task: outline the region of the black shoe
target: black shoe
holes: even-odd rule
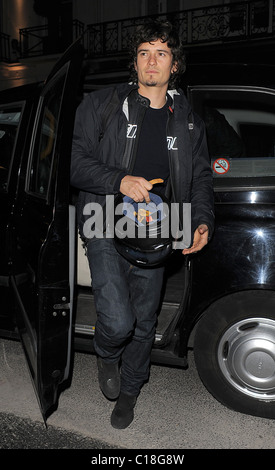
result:
[[[119,367],[118,363],[111,363],[105,362],[102,358],[98,357],[97,359],[98,373],[98,378],[100,387],[103,393],[108,399],[112,400],[116,399],[119,395],[120,391],[120,374]]]
[[[119,429],[124,429],[128,427],[133,420],[134,416],[134,408],[136,403],[137,397],[132,395],[127,395],[121,392],[117,402],[112,413],[111,418],[111,424],[114,428]]]

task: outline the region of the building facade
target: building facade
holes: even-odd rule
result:
[[[250,60],[248,53],[252,48],[255,57],[259,48],[265,52],[265,56],[260,55],[262,59],[271,61],[274,40],[275,24],[275,0],[138,0],[65,0],[0,0],[0,89],[31,82],[43,80],[56,60],[75,39],[84,33],[83,42],[91,74],[102,74],[111,69],[115,75],[125,70],[127,41],[136,25],[153,16],[158,16],[172,20],[178,27],[187,51],[191,51],[193,57],[199,60],[207,60],[214,55],[216,60],[235,59],[240,50],[240,45],[246,46],[244,57]]]

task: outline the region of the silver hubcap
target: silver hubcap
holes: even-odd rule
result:
[[[263,318],[249,318],[236,323],[226,330],[219,343],[218,350],[218,360],[222,373],[234,388],[249,396],[266,401],[275,400],[275,321]]]

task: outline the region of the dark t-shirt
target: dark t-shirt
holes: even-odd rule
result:
[[[166,104],[163,108],[157,109],[149,107],[146,111],[143,121],[139,139],[139,141],[133,173],[134,176],[141,176],[149,180],[157,178],[161,178],[166,181],[169,176],[169,167],[166,128],[168,113]]]

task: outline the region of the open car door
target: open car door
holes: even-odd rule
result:
[[[72,295],[69,278],[69,215],[70,161],[71,145],[77,92],[83,56],[83,49],[79,40],[67,51],[56,65],[47,79],[33,108],[23,154],[17,193],[11,224],[10,237],[10,256],[12,268],[11,281],[16,307],[16,321],[39,403],[45,420],[57,406],[59,389],[69,376],[72,320],[72,310],[70,302]]]

